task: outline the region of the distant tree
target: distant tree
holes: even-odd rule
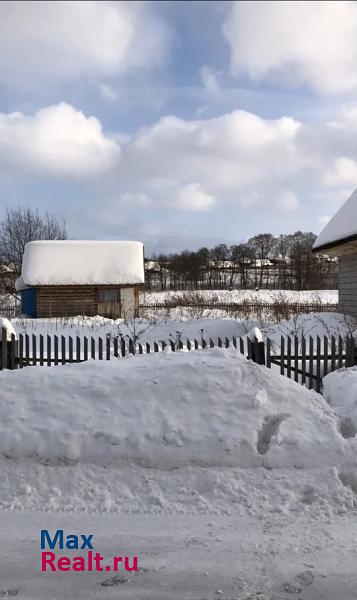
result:
[[[27,242],[38,240],[55,240],[68,239],[64,221],[61,225],[55,217],[48,214],[41,215],[37,209],[32,209],[28,207],[19,207],[12,209],[6,209],[5,213],[0,223],[0,254],[1,276],[1,284],[5,291],[9,293],[14,293],[14,279],[9,277],[9,273],[20,275],[21,270],[21,264],[25,246]]]

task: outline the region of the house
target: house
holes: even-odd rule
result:
[[[320,234],[314,244],[313,251],[321,254],[339,258],[339,309],[342,313],[353,316],[357,318],[357,189],[353,193],[329,222]]]
[[[31,317],[63,317],[79,315],[93,316],[100,315],[108,317],[129,319],[138,315],[139,303],[139,291],[144,283],[144,258],[143,244],[135,241],[82,241],[63,240],[59,241],[34,241],[26,244],[23,257],[21,277],[16,281],[16,287],[21,295],[22,314]]]

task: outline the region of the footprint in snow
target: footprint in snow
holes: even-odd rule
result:
[[[300,594],[304,589],[312,584],[314,580],[314,574],[310,571],[305,571],[300,573],[295,577],[293,582],[288,582],[283,584],[282,589],[287,593],[296,594]]]
[[[104,587],[111,587],[126,583],[130,580],[129,579],[122,575],[118,575],[118,576],[111,577],[101,582],[100,585]]]

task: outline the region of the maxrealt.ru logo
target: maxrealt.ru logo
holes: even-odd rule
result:
[[[65,534],[63,530],[56,530],[53,535],[46,529],[41,531],[41,569],[43,572],[50,571],[54,572],[59,571],[75,571],[79,572],[88,571],[88,572],[95,571],[112,571],[116,572],[122,569],[129,571],[138,571],[138,556],[131,557],[120,555],[115,556],[107,560],[107,564],[103,564],[104,556],[95,550],[93,541],[94,535],[81,533],[77,535],[73,533]],[[64,555],[59,552],[64,550],[69,551],[81,551],[81,554],[70,555],[66,554]]]

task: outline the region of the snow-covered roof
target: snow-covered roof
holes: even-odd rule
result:
[[[34,241],[26,244],[22,264],[22,277],[24,284],[28,286],[47,285],[107,285],[140,284],[144,283],[144,273],[143,244],[135,241],[78,241],[66,240],[64,241]]]
[[[345,242],[350,241],[351,238],[356,237],[357,239],[357,191],[356,189],[348,199],[331,219],[322,231],[315,242],[314,246],[314,250],[337,246]]]

